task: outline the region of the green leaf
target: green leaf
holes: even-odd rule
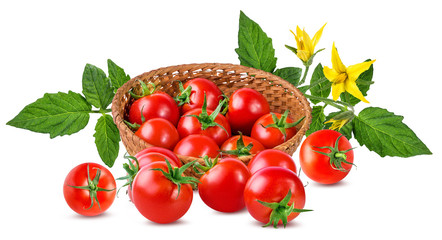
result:
[[[362,92],[363,96],[367,96],[367,93],[370,88],[371,84],[375,83],[372,81],[374,68],[373,70],[373,63],[368,70],[360,74],[357,80],[356,79],[356,84],[360,91]],[[356,98],[347,92],[343,92],[340,97],[342,101],[349,103],[354,106],[361,101],[357,98]],[[370,59],[369,59],[364,62],[371,61]]]
[[[402,122],[403,117],[390,112],[385,109],[374,107],[368,107],[361,111],[358,116],[354,118],[354,135],[361,146],[365,145],[368,149],[377,153],[382,157],[387,156],[409,157],[424,154],[433,154],[426,146],[407,125]]]
[[[312,109],[312,122],[311,122],[309,130],[307,130],[306,135],[307,136],[316,131],[320,130],[324,128],[325,115],[324,114],[324,107],[322,106],[314,106]]]
[[[114,94],[109,78],[107,78],[103,70],[95,66],[90,64],[86,64],[83,74],[82,81],[83,93],[86,98],[88,102],[97,108],[101,109],[105,109],[111,102],[113,98]]]
[[[341,129],[335,131],[341,132],[339,133],[343,134],[349,141],[352,137],[353,127],[353,123],[351,122],[346,123]],[[342,112],[343,111],[339,111],[337,112],[333,112],[326,116],[325,122],[329,121],[331,119]],[[325,126],[326,130],[330,128],[332,124],[330,123],[326,123]]]
[[[108,67],[109,77],[111,81],[112,86],[114,90],[114,92],[129,80],[130,80],[130,76],[125,73],[124,69],[115,64],[111,59],[108,59],[107,61]]]
[[[92,107],[83,96],[74,92],[70,91],[67,93],[60,92],[56,93],[46,93],[43,97],[28,105],[15,117],[6,124],[8,125],[40,133],[49,133],[51,138],[57,137],[57,136],[70,135],[79,131],[86,126],[89,120],[89,114],[92,108]]]
[[[95,138],[95,143],[99,154],[104,163],[109,167],[113,166],[117,156],[118,158],[120,137],[118,129],[110,115],[105,114],[99,118],[95,127],[95,134],[93,135]]]
[[[277,69],[273,74],[277,75],[278,76],[291,83],[292,85],[297,86],[298,86],[301,77],[302,71],[302,69],[301,68],[293,67],[284,67],[286,68]]]
[[[249,18],[241,11],[240,13],[239,26],[238,39],[238,43],[239,47],[235,49],[239,59],[241,65],[255,68],[263,70],[269,72],[273,72],[276,67],[276,63],[277,59],[275,56],[275,51],[272,44],[272,39],[268,37],[258,24]]]
[[[312,77],[310,83],[310,87],[311,85],[310,91],[313,96],[316,96],[326,98],[330,95],[331,89],[331,82],[327,79],[326,78],[323,72],[323,68],[322,64],[319,63],[316,67],[312,75]],[[315,104],[319,103],[321,101],[311,99],[311,102]]]

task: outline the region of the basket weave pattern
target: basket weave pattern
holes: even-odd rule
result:
[[[130,155],[134,155],[138,152],[148,147],[152,146],[141,139],[125,124],[123,120],[128,119],[128,114],[131,103],[134,101],[128,93],[131,89],[136,93],[140,93],[141,88],[138,79],[146,83],[150,82],[154,83],[159,91],[165,92],[173,97],[180,93],[177,81],[185,82],[194,78],[205,78],[212,81],[229,97],[235,90],[245,87],[254,89],[263,94],[269,103],[271,112],[282,113],[286,110],[290,110],[289,116],[296,121],[305,115],[305,118],[297,127],[298,132],[295,136],[274,148],[284,151],[291,155],[295,152],[303,137],[308,129],[311,122],[311,109],[308,101],[299,90],[289,83],[281,78],[265,71],[233,64],[207,63],[203,64],[189,64],[166,67],[150,71],[133,78],[119,88],[112,102],[112,114],[115,122],[119,130],[122,141],[127,151]],[[185,163],[196,160],[203,164],[203,159],[177,155],[183,163]],[[247,164],[253,156],[240,157],[243,162]],[[195,175],[194,171],[190,170],[186,174]]]

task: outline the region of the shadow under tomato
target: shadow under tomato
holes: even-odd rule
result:
[[[341,181],[336,183],[330,184],[323,184],[312,181],[309,181],[308,185],[306,187],[307,189],[309,185],[316,187],[323,188],[336,188],[343,187],[349,184],[345,181]]]
[[[78,214],[74,212],[75,213],[72,213],[70,217],[74,218],[75,219],[97,219],[106,218],[112,215],[113,214],[111,214],[107,212],[105,212],[101,214],[94,216],[86,216],[79,214]]]
[[[146,220],[146,224],[151,226],[162,227],[168,227],[184,225],[188,224],[188,221],[182,219],[178,219],[177,221],[169,223],[158,223],[151,221],[147,219]]]

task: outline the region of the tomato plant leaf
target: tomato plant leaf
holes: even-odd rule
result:
[[[109,78],[107,78],[103,70],[95,66],[90,64],[86,64],[83,74],[82,81],[83,93],[89,103],[96,107],[100,109],[105,109],[111,102],[113,98],[114,94]]]
[[[361,146],[364,145],[370,150],[375,152],[382,157],[387,156],[409,157],[424,154],[432,154],[430,150],[426,146],[407,125],[403,123],[403,116],[399,116],[382,108],[374,107],[369,107],[364,109],[353,119],[354,125],[354,135]]]
[[[111,59],[108,59],[107,61],[108,67],[109,77],[111,81],[112,86],[114,90],[114,92],[130,79],[130,77],[129,75],[125,73],[124,69],[115,64]]]
[[[374,82],[372,81],[374,68],[373,70],[373,63],[368,70],[360,74],[357,80],[356,79],[356,84],[360,91],[362,92],[363,96],[367,96],[367,93],[370,88],[370,87]],[[354,106],[361,101],[347,92],[343,92],[340,97],[342,101],[349,103]],[[370,59],[369,59],[364,62],[371,61],[371,59]]]
[[[323,106],[314,106],[312,109],[312,122],[311,122],[309,130],[307,130],[306,135],[307,136],[316,131],[320,130],[324,128],[324,123],[325,119],[324,108]]]
[[[326,98],[330,95],[331,89],[331,83],[325,76],[323,72],[323,68],[322,64],[319,63],[312,74],[310,85],[311,86],[310,91],[313,96],[316,96]],[[312,99],[310,99],[312,103],[316,104],[320,102],[320,101]]]
[[[49,133],[51,138],[57,137],[57,136],[70,135],[79,131],[87,125],[92,107],[81,94],[70,91],[67,93],[60,92],[56,93],[46,93],[43,97],[38,99],[34,102],[24,107],[19,114],[7,123],[8,125],[40,133]]]
[[[110,115],[105,114],[99,118],[95,127],[95,134],[93,135],[95,139],[95,143],[99,154],[104,163],[109,167],[112,167],[117,157],[118,158],[120,137],[118,129]]]
[[[282,78],[290,83],[296,87],[297,86],[298,86],[301,76],[302,72],[302,69],[297,67],[284,67],[286,68],[282,68],[275,70],[274,74]]]
[[[255,68],[263,70],[269,72],[273,72],[276,67],[276,63],[277,59],[275,56],[275,51],[272,44],[272,39],[268,37],[266,33],[263,31],[259,25],[248,17],[241,11],[240,13],[239,26],[238,39],[238,43],[239,47],[235,49],[239,59],[241,65]]]

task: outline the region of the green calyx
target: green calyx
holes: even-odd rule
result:
[[[264,128],[270,128],[268,127],[276,128],[282,133],[284,137],[284,141],[288,140],[287,139],[286,129],[294,127],[300,123],[305,117],[303,117],[297,121],[292,123],[288,123],[287,121],[289,110],[287,110],[283,113],[285,114],[282,114],[280,119],[279,120],[276,114],[272,113],[271,114],[273,120],[273,124],[268,124],[267,126],[261,125]]]
[[[197,178],[191,177],[183,176],[184,171],[191,166],[196,162],[196,160],[188,163],[179,168],[177,167],[172,167],[170,163],[166,158],[165,160],[168,168],[168,172],[165,172],[163,169],[159,168],[150,169],[150,170],[159,171],[168,179],[176,185],[178,189],[178,193],[176,199],[179,196],[182,184],[190,184],[194,187],[196,187],[197,183],[201,183],[200,182]]]
[[[201,175],[208,171],[215,166],[218,162],[218,156],[217,156],[213,159],[209,157],[206,155],[207,156],[203,156],[203,159],[205,164],[204,166],[197,162],[195,162],[194,166],[193,164],[193,168],[196,173]]]
[[[96,174],[93,180],[92,181],[90,177],[89,164],[87,164],[87,177],[88,185],[86,186],[75,186],[67,185],[70,187],[78,189],[88,190],[90,196],[91,202],[90,206],[85,210],[90,209],[94,206],[94,202],[96,202],[99,208],[100,209],[101,209],[100,204],[97,197],[97,192],[101,191],[110,192],[115,190],[115,188],[111,189],[104,189],[100,187],[98,187],[99,180],[101,175],[101,171],[98,167],[96,173]]]
[[[151,85],[151,89],[146,83],[142,82],[144,81],[138,80],[139,84],[140,83],[142,90],[142,94],[140,95],[135,94],[131,89],[129,92],[130,96],[136,99],[139,99],[146,96],[153,94],[156,90],[157,86],[154,83],[150,82],[148,84]]]
[[[207,107],[206,96],[205,94],[203,105],[201,109],[201,113],[198,115],[184,115],[184,117],[194,117],[199,121],[202,130],[206,130],[207,128],[217,126],[224,130],[228,135],[230,135],[229,134],[225,128],[221,125],[215,122],[216,117],[217,117],[221,110],[221,109],[226,101],[226,99],[222,100],[218,105],[216,109],[209,115],[207,111]]]
[[[240,131],[239,133],[240,135],[237,141],[237,148],[234,150],[220,151],[220,152],[231,155],[234,155],[238,157],[247,156],[251,155],[251,153],[250,152],[253,147],[253,143],[250,143],[246,146],[245,146],[242,133]]]
[[[288,205],[292,195],[290,188],[286,196],[279,202],[271,202],[271,203],[258,200],[255,201],[257,201],[261,204],[272,209],[273,209],[271,213],[269,218],[269,222],[262,227],[266,227],[272,225],[276,229],[279,222],[280,221],[282,221],[284,228],[286,227],[288,220],[287,221],[288,217],[291,213],[296,213],[312,211],[313,210],[304,209],[300,209],[294,208],[294,203],[293,201],[292,205]]]
[[[180,94],[179,94],[173,99],[177,102],[178,106],[181,106],[187,103],[190,103],[190,97],[192,89],[191,85],[190,87],[189,85],[185,90],[181,81],[178,81],[179,85]]]
[[[325,146],[321,147],[319,147],[313,146],[313,147],[321,149],[329,149],[331,153],[327,153],[319,151],[313,150],[314,152],[327,156],[330,160],[330,164],[333,169],[345,172],[349,171],[342,167],[342,163],[350,164],[356,166],[352,163],[347,161],[347,157],[346,153],[354,149],[355,148],[353,148],[346,150],[340,151],[338,147],[338,143],[340,139],[344,135],[340,135],[336,140],[334,146],[334,147]]]
[[[128,160],[128,163],[124,163],[123,166],[123,167],[127,173],[127,175],[123,177],[118,178],[115,180],[126,180],[126,183],[118,189],[117,194],[118,196],[118,194],[121,189],[122,188],[128,186],[132,186],[132,184],[139,170],[139,163],[136,157],[131,156],[126,153],[124,156],[124,158]],[[133,163],[134,161],[135,163],[135,164]]]

